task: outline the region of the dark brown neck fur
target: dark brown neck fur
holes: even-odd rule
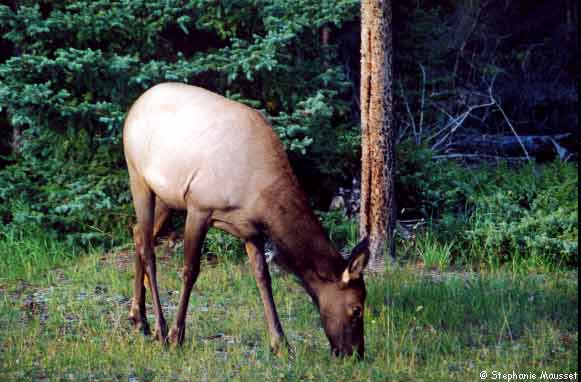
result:
[[[300,279],[307,290],[314,297],[318,295],[317,291],[322,284],[339,280],[342,272],[346,266],[346,262],[330,242],[319,221],[310,208],[306,199],[293,176],[275,183],[264,195],[266,204],[264,222],[267,234],[281,253],[276,260],[281,265]]]

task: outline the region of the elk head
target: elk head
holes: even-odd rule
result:
[[[364,357],[364,305],[366,294],[363,273],[369,259],[368,239],[365,239],[353,249],[346,267],[339,280],[326,284],[319,295],[319,308],[323,326],[330,343],[332,354],[338,356],[350,356],[355,352],[360,359]]]

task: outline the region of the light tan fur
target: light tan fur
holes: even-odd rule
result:
[[[134,294],[130,317],[136,327],[145,333],[149,332],[145,311],[144,278],[148,277],[156,320],[155,333],[160,340],[181,344],[184,338],[187,307],[192,288],[199,274],[202,243],[209,226],[220,228],[244,240],[260,293],[273,349],[285,342],[272,294],[270,277],[264,255],[264,238],[269,237],[281,249],[283,261],[289,270],[297,275],[321,311],[324,327],[335,354],[363,353],[363,326],[362,311],[365,294],[361,267],[349,266],[368,256],[367,245],[358,247],[350,262],[345,261],[330,243],[319,222],[310,209],[292,171],[282,144],[267,121],[258,111],[201,88],[175,83],[164,83],[151,88],[136,101],[127,115],[123,133],[124,148],[137,218],[134,234],[136,253]],[[175,322],[169,333],[161,309],[157,284],[153,240],[169,214],[170,209],[187,210],[184,244],[183,286]],[[348,268],[351,279],[344,282],[341,277]],[[355,310],[357,317],[350,315]]]

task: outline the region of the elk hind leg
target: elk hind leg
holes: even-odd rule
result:
[[[134,297],[132,312],[134,311],[133,306],[137,306],[140,319],[145,319],[145,296],[143,283],[145,275],[149,280],[150,288],[152,295],[154,314],[156,319],[155,330],[155,335],[158,340],[165,341],[167,333],[167,326],[162,311],[159,296],[156,274],[156,266],[153,242],[153,231],[155,200],[155,196],[151,189],[146,185],[144,181],[135,177],[131,177],[131,188],[137,219],[137,224],[134,229],[134,238],[136,250],[136,270]],[[141,266],[137,265],[138,260]]]

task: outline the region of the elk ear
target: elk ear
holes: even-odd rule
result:
[[[369,240],[366,236],[352,251],[349,259],[347,267],[344,271],[342,275],[342,282],[346,284],[353,280],[361,278],[363,271],[367,265],[370,256],[369,247]]]

